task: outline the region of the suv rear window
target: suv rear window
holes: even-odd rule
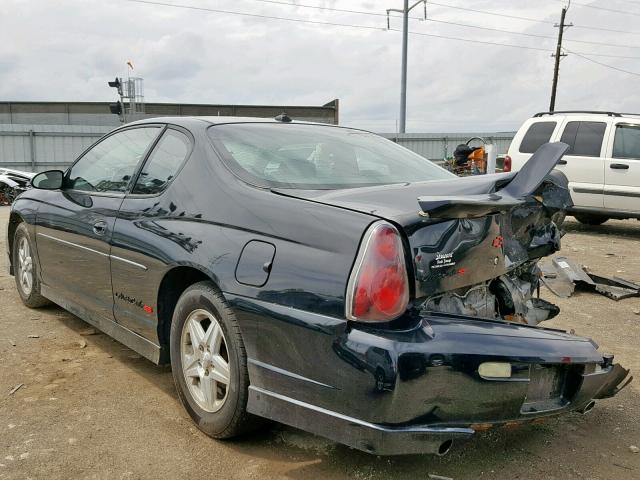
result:
[[[548,142],[551,138],[551,136],[558,122],[550,121],[547,122],[537,122],[532,124],[524,136],[520,145],[519,152],[522,153],[533,153],[542,145]]]
[[[640,159],[640,125],[633,125],[617,125],[616,130],[612,156],[615,158],[628,159]]]
[[[364,131],[339,127],[304,124],[257,123],[237,123],[211,126],[207,131],[215,147],[229,167],[241,178],[251,184],[272,187],[314,189],[333,189],[385,184],[404,183],[456,178],[453,174],[422,157],[380,136]]]
[[[565,128],[560,141],[569,145],[570,147],[566,155],[580,156],[599,157],[606,127],[606,123],[602,122],[576,121],[568,122]]]

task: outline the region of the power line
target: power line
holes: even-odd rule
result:
[[[534,38],[538,38],[554,40],[557,38],[553,36],[508,30],[492,27],[488,27],[443,20],[432,18],[413,17],[409,16],[410,19],[463,27],[523,36]],[[297,4],[276,0],[248,0],[264,3],[292,7],[308,8],[312,9],[342,13],[365,15],[379,17],[386,17],[386,14],[369,11],[361,10],[344,9],[332,7],[303,4]],[[567,41],[595,45],[622,48],[640,48],[640,46],[629,45],[582,40],[565,39]],[[429,2],[428,5],[432,4],[441,6],[445,4]],[[389,15],[396,18],[402,18],[398,15]]]
[[[143,0],[123,0],[127,2],[170,7],[199,11],[203,11],[215,13],[221,13],[239,16],[244,16],[256,18],[271,19],[284,21],[305,23],[319,25],[324,25],[345,27],[381,31],[385,31],[387,28],[373,26],[353,24],[303,19],[297,19],[286,17],[258,14],[202,7],[188,5],[167,3],[159,1]]]
[[[379,31],[387,31],[386,28],[367,25],[314,20],[243,12],[179,4],[169,3],[157,0],[122,0],[127,2],[191,10],[226,14],[256,18],[277,20],[318,25],[334,26]],[[535,47],[513,44],[473,39],[468,39],[452,36],[410,31],[409,34],[472,43],[540,51],[552,53],[554,51],[547,48]],[[583,55],[627,59],[640,59],[640,56],[630,56],[603,54],[587,52],[579,52]],[[400,32],[401,30],[391,28],[390,31]]]
[[[491,15],[520,20],[538,23],[552,24],[552,25],[556,22],[538,19],[534,19],[529,17],[525,17],[500,13],[493,12],[489,11],[476,9],[465,7],[461,7],[453,5],[433,2],[432,0],[427,3],[430,5],[435,5],[454,9],[489,15]]]
[[[486,27],[477,25],[473,25],[430,18],[427,18],[426,21],[458,26],[498,32],[524,36],[529,37],[547,39],[555,40],[556,37],[548,35],[535,34],[524,32],[519,32],[490,27]],[[574,39],[565,39],[565,41],[569,42],[589,44],[593,45],[614,47],[621,48],[633,48],[635,49],[640,48],[640,46],[609,43],[591,41]]]
[[[604,7],[593,5],[588,4],[580,3],[573,1],[572,5],[579,7],[589,8],[598,10],[627,15],[640,16],[640,13],[636,12],[625,11],[621,10]],[[564,0],[558,0],[556,1],[564,2]]]
[[[532,18],[506,14],[483,10],[457,6],[429,1],[429,5],[435,5],[453,9],[501,17],[526,21],[537,23],[550,24],[554,25],[556,22]],[[604,27],[581,25],[574,25],[574,28],[602,31],[613,33],[621,33],[635,35],[640,35],[640,32],[637,32],[625,30],[613,29]]]
[[[581,54],[565,49],[567,52],[577,56],[583,59],[601,66],[607,68],[615,70],[624,73],[640,77],[640,73],[630,71],[623,69],[607,64],[598,61],[587,57]]]

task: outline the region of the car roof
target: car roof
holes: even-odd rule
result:
[[[169,123],[184,126],[186,126],[194,121],[200,121],[214,125],[218,124],[241,123],[299,123],[329,126],[338,126],[331,124],[307,121],[297,121],[293,118],[291,122],[285,122],[279,121],[274,118],[246,117],[230,116],[164,116],[160,117],[147,118],[129,123],[126,125],[135,125],[151,123]]]
[[[554,118],[574,118],[578,117],[583,118],[587,118],[591,120],[605,121],[612,120],[627,120],[640,121],[640,114],[628,113],[621,113],[602,111],[557,111],[553,112],[543,112],[537,113],[530,119],[536,121],[548,121]]]

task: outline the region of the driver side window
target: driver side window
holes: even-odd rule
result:
[[[161,126],[152,126],[125,130],[111,135],[90,149],[70,170],[65,187],[70,189],[91,192],[98,192],[121,193],[126,191],[137,166],[150,145],[161,130]]]

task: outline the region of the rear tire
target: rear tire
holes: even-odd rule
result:
[[[204,281],[190,286],[179,298],[173,316],[170,335],[170,351],[172,372],[180,401],[200,430],[213,438],[224,439],[238,436],[262,424],[262,420],[246,412],[249,382],[246,354],[239,326],[234,314],[222,295],[212,282]]]
[[[590,225],[601,225],[610,218],[602,215],[592,214],[575,214],[574,216],[580,223]]]
[[[35,258],[33,245],[30,239],[28,230],[25,224],[21,222],[16,229],[14,236],[12,248],[12,262],[17,290],[24,305],[30,308],[39,308],[50,304],[51,302],[40,294],[40,284],[38,268],[38,264]]]

